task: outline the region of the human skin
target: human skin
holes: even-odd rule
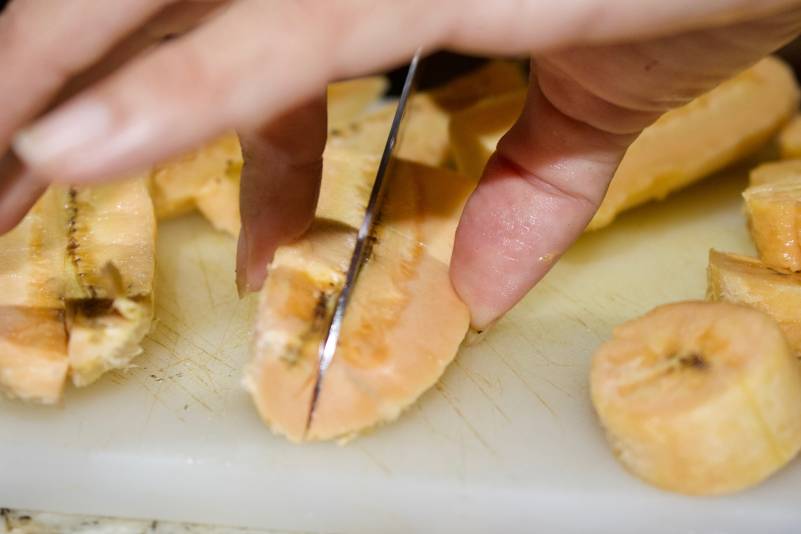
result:
[[[242,230],[237,258],[239,282],[252,291],[262,284],[274,248],[300,235],[310,224],[317,198],[326,135],[324,89],[329,81],[376,72],[407,61],[418,47],[493,55],[530,53],[537,68],[523,113],[502,141],[465,209],[456,236],[450,273],[455,289],[470,308],[474,328],[484,329],[520,300],[582,232],[596,210],[627,146],[662,113],[686,102],[792,39],[801,29],[801,0],[660,0],[494,0],[205,0],[70,0],[13,0],[0,17],[0,184],[0,232],[13,227],[50,182],[85,184],[120,176],[182,152],[233,128],[240,132],[245,159],[241,192]]]

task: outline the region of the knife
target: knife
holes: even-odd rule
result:
[[[306,422],[305,432],[308,432],[317,408],[320,393],[326,372],[334,358],[338,344],[344,318],[353,290],[363,266],[369,254],[370,242],[376,221],[381,209],[384,193],[385,179],[389,168],[409,99],[415,83],[422,51],[418,49],[410,63],[382,155],[363,219],[359,228],[355,245],[346,275],[344,284],[339,294],[325,334],[319,346],[317,372]]]

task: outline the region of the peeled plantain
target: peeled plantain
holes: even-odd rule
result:
[[[237,236],[240,227],[239,208],[239,183],[243,162],[240,144],[236,134],[229,133],[198,149],[168,162],[155,166],[150,172],[151,188],[157,217],[161,219],[180,215],[196,209],[208,219],[215,229]],[[389,82],[382,75],[331,83],[328,88],[328,109],[329,129],[357,120],[385,91]]]
[[[711,250],[709,256],[707,298],[714,301],[724,301],[748,305],[767,313],[775,319],[782,329],[792,349],[797,353],[801,353],[801,274],[772,269],[757,259]]]
[[[778,137],[778,141],[781,157],[786,159],[801,158],[801,115],[796,115],[781,131]]]
[[[756,177],[762,184],[749,186],[743,193],[751,236],[763,262],[772,267],[794,271],[801,271],[801,247],[799,231],[801,227],[801,175],[785,172],[787,168],[782,168],[777,174],[763,171]]]
[[[770,57],[684,106],[667,113],[643,132],[627,151],[611,183],[605,198],[588,229],[596,229],[608,225],[621,212],[651,200],[659,199],[706,176],[751,153],[771,138],[797,110],[799,91],[791,70],[779,59]],[[461,171],[473,177],[478,177],[501,137],[512,125],[522,108],[525,94],[521,93],[480,103],[454,116],[451,126],[454,156]]]
[[[757,186],[789,180],[801,180],[801,160],[797,159],[791,159],[789,160],[775,161],[762,164],[751,170],[749,177],[749,184],[752,186]]]
[[[658,307],[644,316],[618,326],[611,339],[599,348],[593,359],[591,373],[591,397],[612,448],[619,461],[634,474],[659,487],[687,494],[706,495],[730,493],[759,483],[791,460],[801,447],[801,371],[777,323],[766,314],[751,308],[723,302],[683,302]]]
[[[412,97],[407,114],[407,121],[398,144],[397,153],[398,157],[432,166],[446,166],[451,156],[449,126],[450,116],[485,98],[514,91],[524,87],[526,82],[522,69],[516,63],[505,61],[491,61],[484,66],[430,91],[419,93]],[[359,119],[330,130],[329,146],[377,155],[383,150],[397,103],[388,102]]]
[[[246,383],[262,417],[272,429],[293,441],[345,439],[379,423],[393,420],[438,379],[452,360],[469,326],[469,313],[450,285],[448,266],[456,223],[464,202],[474,183],[454,173],[398,159],[388,178],[387,193],[370,254],[348,308],[337,353],[323,381],[318,407],[307,433],[305,427],[317,365],[317,351],[345,274],[378,162],[375,157],[329,150],[324,161],[324,176],[317,217],[311,229],[297,243],[278,248],[262,292],[253,345],[253,360],[246,373]]]
[[[88,385],[109,369],[123,367],[141,350],[139,344],[151,325],[154,266],[155,217],[145,181],[139,179],[89,188],[50,188],[15,229],[0,238],[0,312],[5,318],[0,329],[0,387],[11,396],[44,403],[59,401],[67,376],[78,386]]]

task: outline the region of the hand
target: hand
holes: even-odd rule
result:
[[[0,22],[0,154],[12,146],[20,161],[8,152],[0,164],[0,231],[11,228],[49,182],[88,183],[150,165],[234,128],[241,132],[246,161],[242,179],[242,232],[238,257],[239,277],[252,289],[262,284],[266,263],[277,245],[302,233],[310,223],[319,187],[322,150],[325,142],[324,89],[327,82],[377,71],[407,60],[418,46],[492,54],[532,54],[537,69],[522,116],[502,141],[466,207],[457,235],[451,270],[454,287],[471,309],[474,327],[483,328],[509,309],[535,284],[582,231],[596,209],[628,144],[664,111],[684,103],[783,44],[801,31],[801,0],[740,0],[648,2],[637,0],[494,0],[242,0],[194,2],[159,0],[71,0],[13,0]],[[146,48],[166,31],[182,34],[154,48]],[[65,95],[75,94],[40,116]]]

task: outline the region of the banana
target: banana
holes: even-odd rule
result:
[[[452,360],[469,326],[468,311],[450,286],[448,264],[458,215],[473,183],[454,173],[399,160],[388,178],[386,200],[370,254],[348,308],[337,353],[324,379],[316,415],[307,433],[304,429],[317,367],[317,350],[345,273],[378,161],[376,157],[329,150],[325,158],[322,190],[315,223],[300,241],[277,250],[260,296],[260,305],[252,348],[254,357],[246,372],[245,382],[263,419],[275,431],[294,441],[350,438],[366,428],[394,419],[433,384]]]
[[[799,206],[801,199],[801,175],[786,173],[787,168],[781,167],[778,173],[766,172],[764,168],[757,176],[757,181],[765,181],[759,185],[751,185],[743,192],[750,233],[762,261],[771,267],[793,271],[801,271],[801,246],[799,242],[799,233],[801,218],[801,210]]]
[[[801,115],[796,115],[781,131],[778,137],[778,141],[781,157],[786,159],[801,158]]]
[[[145,181],[140,179],[89,188],[50,188],[14,230],[0,238],[0,388],[13,397],[49,404],[59,401],[67,376],[78,386],[88,385],[107,370],[125,366],[140,351],[139,344],[151,325],[154,261],[155,217]]]
[[[774,318],[782,329],[791,347],[797,354],[801,354],[801,287],[801,274],[771,269],[759,260],[738,255],[711,250],[709,255],[707,297],[711,301],[724,301],[748,305],[766,313]]]
[[[611,339],[599,348],[593,359],[590,378],[592,400],[615,455],[628,470],[651,484],[680,493],[703,495],[731,493],[759,483],[790,461],[801,447],[801,372],[778,325],[767,315],[752,308],[721,302],[682,302],[658,307],[644,316],[618,326]]]
[[[791,69],[780,60],[772,57],[763,60],[753,67],[684,106],[666,113],[655,124],[644,130],[627,151],[613,179],[603,202],[588,228],[596,229],[609,225],[619,213],[648,201],[661,199],[751,153],[771,138],[797,110],[799,91]],[[484,102],[455,115],[450,128],[455,159],[461,172],[472,177],[479,177],[499,139],[512,125],[522,109],[525,93]]]

